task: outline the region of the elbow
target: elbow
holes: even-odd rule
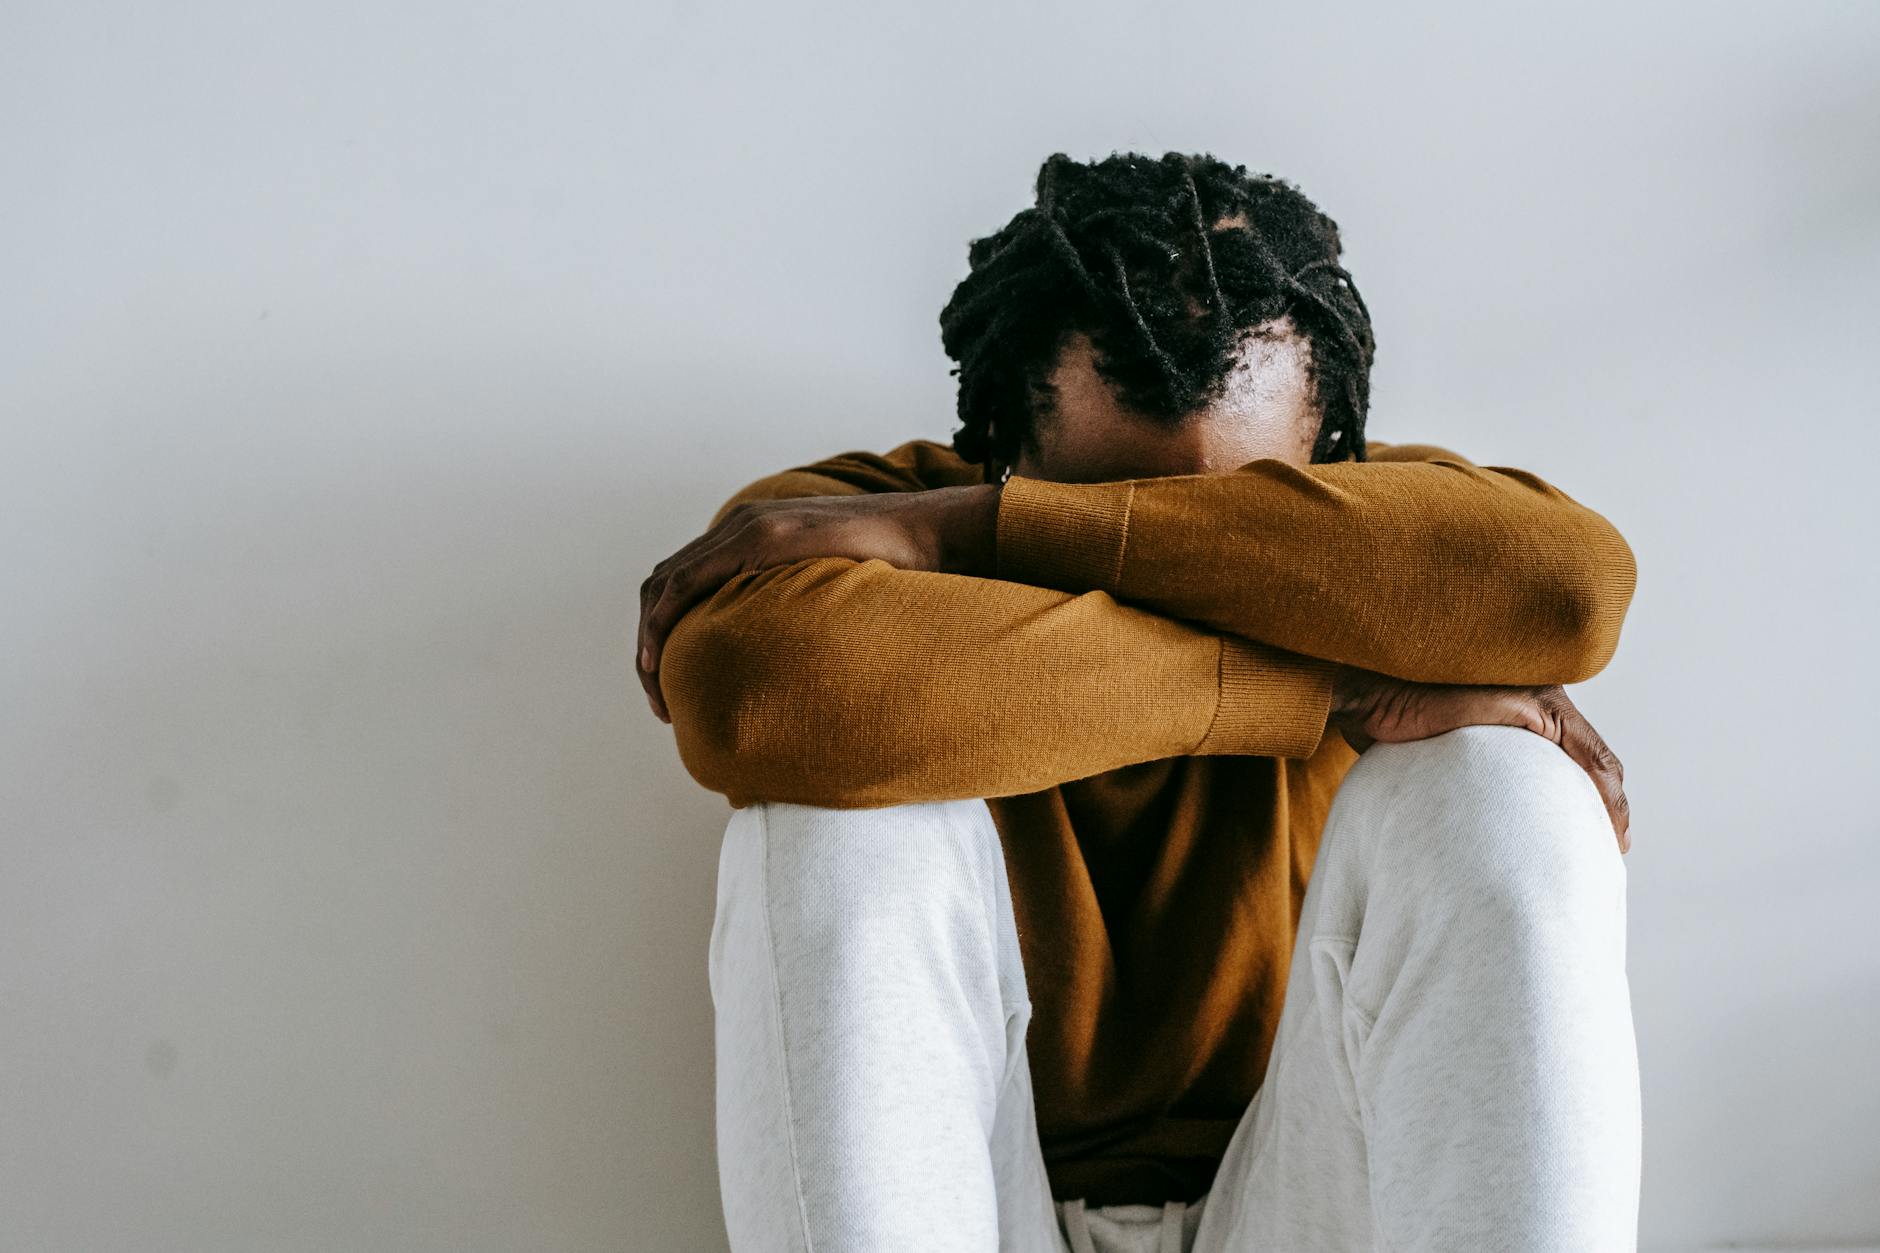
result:
[[[850,795],[859,787],[853,764],[866,756],[849,750],[863,729],[846,725],[841,712],[854,702],[843,699],[839,671],[844,663],[815,631],[768,619],[760,631],[703,610],[682,618],[669,635],[661,660],[661,682],[681,762],[696,782],[740,807],[764,800],[841,807],[858,802]]]
[[[1547,681],[1563,684],[1582,682],[1600,673],[1616,653],[1623,624],[1636,587],[1636,561],[1632,549],[1615,527],[1598,515],[1587,511],[1553,562],[1539,563],[1546,572],[1532,592],[1537,621],[1547,623],[1546,650],[1552,675]]]
[[[725,795],[739,806],[757,798],[751,790],[766,773],[766,754],[777,746],[752,730],[762,723],[750,715],[753,708],[763,705],[763,653],[751,645],[747,634],[700,611],[680,619],[668,636],[660,661],[660,683],[682,765],[702,787]]]

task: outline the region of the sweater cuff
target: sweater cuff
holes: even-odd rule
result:
[[[1120,575],[1134,486],[1132,482],[1066,483],[1012,475],[1002,485],[995,527],[995,564],[997,577],[1034,586],[1074,592],[1097,590],[1112,592]]]
[[[1219,702],[1211,727],[1190,755],[1241,755],[1304,758],[1312,755],[1327,732],[1331,710],[1334,662],[1282,650],[1234,635],[1222,635]]]

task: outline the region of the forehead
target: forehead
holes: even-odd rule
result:
[[[1310,344],[1289,317],[1284,316],[1244,332],[1233,366],[1219,395],[1195,415],[1203,418],[1233,420],[1295,418],[1310,410],[1316,418],[1312,385]],[[1096,349],[1088,336],[1079,330],[1068,338],[1048,378],[1055,394],[1056,419],[1113,424],[1150,422],[1148,418],[1124,405],[1113,386],[1096,368]]]

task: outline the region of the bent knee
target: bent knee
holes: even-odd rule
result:
[[[1592,777],[1556,743],[1522,727],[1479,725],[1461,727],[1428,739],[1372,745],[1351,768],[1340,788],[1355,788],[1353,803],[1363,809],[1382,844],[1375,853],[1386,865],[1405,858],[1404,875],[1430,875],[1440,883],[1462,883],[1512,901],[1557,900],[1580,891],[1605,900],[1625,871],[1609,816]]]
[[[726,855],[750,865],[754,872],[737,880],[744,890],[761,890],[771,910],[824,926],[845,922],[910,921],[953,903],[977,899],[992,890],[1001,852],[997,831],[984,800],[971,799],[869,808],[830,808],[790,802],[761,802],[736,811],[726,834]]]

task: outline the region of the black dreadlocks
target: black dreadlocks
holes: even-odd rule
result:
[[[1128,407],[1172,428],[1221,394],[1246,333],[1288,313],[1309,344],[1314,390],[1322,417],[1311,461],[1362,460],[1374,341],[1367,309],[1348,272],[1337,263],[1341,248],[1337,226],[1291,183],[1201,154],[1117,154],[1093,163],[1079,163],[1060,152],[1047,157],[1036,178],[1036,205],[1020,211],[1003,229],[969,243],[969,269],[940,314],[943,346],[957,365],[959,430],[951,443],[962,458],[982,465],[990,482],[995,461],[1009,465],[1023,447],[1036,451],[1036,418],[1054,402],[1046,377],[1073,331],[1091,337],[1097,367]]]

